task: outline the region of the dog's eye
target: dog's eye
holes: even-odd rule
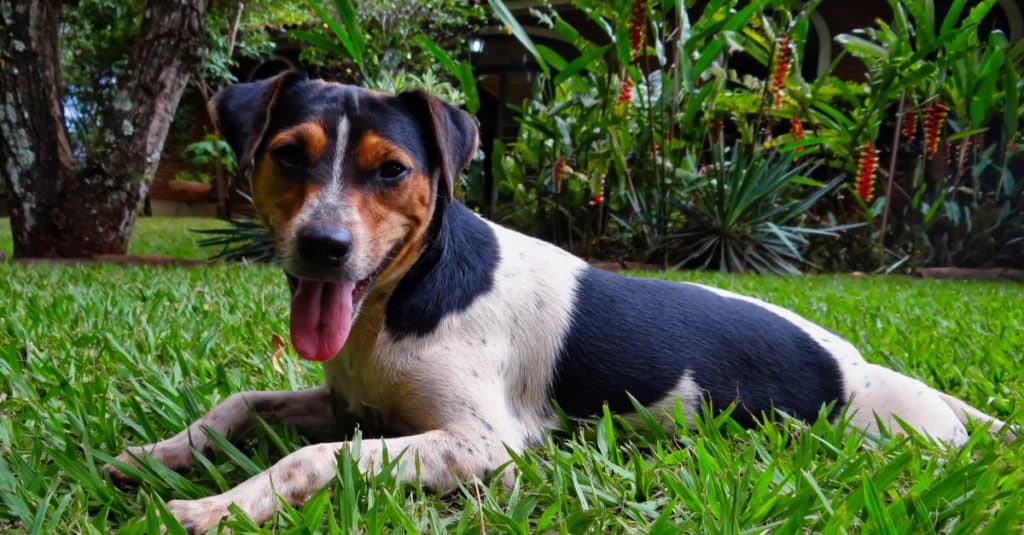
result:
[[[379,177],[385,180],[395,180],[402,177],[408,170],[404,165],[395,161],[388,161],[381,166],[378,171]]]
[[[277,147],[272,150],[271,154],[275,161],[281,166],[287,169],[293,169],[298,168],[307,164],[307,158],[305,152],[299,147],[295,145],[289,144]]]

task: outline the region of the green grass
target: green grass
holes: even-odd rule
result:
[[[211,218],[188,218],[144,217],[137,220],[136,228],[129,243],[128,253],[133,255],[152,254],[166,255],[181,259],[204,259],[210,257],[212,250],[202,248],[198,243],[203,237],[189,230],[198,229],[220,228],[226,225],[219,220]],[[12,255],[13,249],[9,218],[0,218],[0,251],[6,254],[9,259]]]
[[[289,354],[274,365],[271,336],[287,334],[287,296],[283,277],[277,269],[258,267],[153,268],[20,266],[0,265],[0,500],[0,531],[47,533],[151,533],[164,500],[199,497],[226,489],[301,444],[292,434],[270,430],[243,447],[253,464],[231,449],[212,455],[207,464],[183,475],[149,470],[136,490],[120,491],[98,469],[127,443],[142,444],[170,436],[230,393],[248,389],[295,389],[320,382],[320,369]],[[874,447],[823,422],[810,427],[784,422],[748,432],[725,420],[706,418],[694,432],[681,428],[668,436],[607,418],[575,427],[515,460],[518,476],[511,490],[494,481],[440,498],[385,476],[364,479],[343,468],[337,481],[303,508],[283,513],[262,529],[280,532],[466,532],[525,533],[545,532],[754,533],[773,532],[1004,533],[1024,528],[1024,438],[1007,445],[980,432],[963,451],[946,451],[916,437],[884,440]],[[1019,424],[1024,420],[1024,285],[842,277],[770,278],[683,274],[671,277],[694,279],[765,298],[811,317],[856,342],[870,360],[884,363],[961,397],[991,413]],[[236,534],[254,529],[243,519],[232,519]]]

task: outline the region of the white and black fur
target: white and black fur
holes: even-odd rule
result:
[[[659,416],[669,416],[678,402],[689,417],[705,403],[717,410],[736,404],[733,417],[745,426],[776,410],[809,422],[817,418],[823,406],[831,405],[833,416],[846,409],[856,427],[877,434],[879,421],[892,432],[900,432],[895,417],[934,439],[956,446],[966,441],[965,422],[978,419],[998,431],[1004,424],[919,381],[864,360],[857,349],[837,335],[789,311],[757,300],[701,285],[622,276],[597,269],[559,248],[484,220],[459,203],[439,195],[425,247],[388,300],[382,325],[372,347],[345,346],[341,354],[324,364],[325,386],[299,392],[253,392],[235,395],[170,440],[126,451],[119,460],[128,463],[145,452],[171,468],[191,467],[190,446],[204,452],[209,446],[203,428],[234,437],[249,427],[250,412],[312,432],[336,429],[346,420],[373,419],[397,438],[362,439],[358,463],[367,472],[380,466],[384,449],[393,457],[404,453],[400,478],[413,482],[419,461],[419,482],[439,492],[451,491],[461,479],[486,476],[510,460],[507,449],[518,452],[536,443],[558,423],[552,400],[571,417],[599,415],[605,403],[615,412],[631,412],[630,395]],[[334,479],[336,454],[348,441],[313,444],[290,454],[263,473],[222,494],[198,500],[168,502],[171,511],[189,530],[202,531],[216,524],[233,502],[258,523],[268,520],[279,507],[279,497],[297,505]]]

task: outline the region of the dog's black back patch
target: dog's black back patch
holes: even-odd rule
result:
[[[458,201],[444,207],[445,200],[438,198],[439,205],[422,253],[398,285],[387,305],[386,326],[397,337],[410,334],[425,335],[433,331],[445,316],[468,308],[476,298],[490,291],[494,282],[494,273],[500,259],[496,236],[490,226]]]
[[[714,408],[723,409],[735,401],[739,403],[733,417],[741,424],[752,425],[755,418],[776,408],[802,420],[815,420],[823,403],[836,402],[837,409],[843,398],[841,371],[832,356],[796,325],[753,303],[723,296],[699,286],[652,279],[629,278],[589,267],[582,273],[575,298],[571,327],[558,361],[551,396],[569,416],[583,417],[598,414],[606,401],[612,411],[632,412],[627,392],[647,406],[669,395],[687,372]]]

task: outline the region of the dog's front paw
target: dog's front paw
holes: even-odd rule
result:
[[[195,500],[174,500],[167,503],[168,510],[189,534],[199,534],[204,533],[216,526],[227,513],[227,504],[214,497]]]
[[[180,447],[171,441],[167,441],[156,444],[141,446],[130,446],[114,459],[131,467],[139,467],[139,459],[145,457],[151,457],[160,464],[174,471],[183,472],[192,466],[192,458],[187,447]],[[130,486],[130,478],[120,470],[111,464],[105,464],[101,469],[111,476],[112,481],[120,487]]]
[[[122,489],[131,487],[133,482],[126,474],[112,464],[106,463],[100,469],[108,474],[115,485]],[[142,447],[129,447],[115,458],[115,460],[131,467],[137,467],[138,463],[137,458],[148,454]]]

